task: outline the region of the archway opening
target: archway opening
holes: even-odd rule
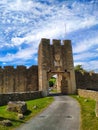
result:
[[[62,93],[62,75],[60,74],[55,74],[51,76],[49,80],[49,94],[58,94]]]
[[[51,76],[48,83],[49,83],[49,94],[56,93],[57,93],[57,74],[56,74],[52,76]]]
[[[49,83],[48,87],[49,85],[48,89],[48,93],[49,95],[54,94],[68,94],[69,92],[70,87],[69,89],[70,82],[67,80],[69,79],[69,75],[66,73],[54,72],[56,73],[48,73],[48,85]]]

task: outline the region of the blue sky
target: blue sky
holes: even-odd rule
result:
[[[1,0],[0,3],[0,65],[3,66],[13,65],[14,66],[21,65],[25,65],[28,67],[32,65],[37,64],[37,58],[38,46],[40,42],[41,38],[59,39],[64,40],[64,39],[68,39],[72,40],[72,44],[74,61],[74,65],[82,64],[83,68],[89,71],[89,70],[93,70],[97,72],[98,72],[98,0]]]

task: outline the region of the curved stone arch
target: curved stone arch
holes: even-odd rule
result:
[[[49,81],[51,77],[52,77],[56,74],[49,72],[51,73],[47,73],[47,78],[48,76],[47,80]]]

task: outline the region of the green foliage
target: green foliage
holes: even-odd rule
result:
[[[88,71],[83,68],[82,65],[76,65],[74,68],[75,71],[78,72],[84,73],[85,72],[91,73],[95,73],[94,70],[92,70]]]
[[[87,72],[87,71],[83,69],[82,65],[76,65],[74,68],[76,72]]]
[[[82,71],[83,71],[82,65],[77,65],[74,67],[75,71],[79,72]]]
[[[49,87],[53,87],[54,83],[55,85],[56,79],[55,77],[51,77],[51,79],[49,81]]]
[[[17,113],[13,112],[10,112],[6,110],[6,107],[8,106],[1,106],[0,109],[0,121],[8,119],[12,121],[13,126],[9,127],[5,127],[1,125],[0,126],[0,130],[11,130],[16,127],[17,127],[21,124],[24,123],[32,117],[33,117],[43,110],[44,109],[54,100],[53,97],[46,97],[44,98],[32,100],[26,102],[27,104],[28,111],[25,113],[24,118],[23,120],[19,120],[17,116]]]
[[[77,99],[80,104],[81,108],[81,119],[82,117],[81,122],[81,130],[98,130],[98,119],[95,115],[95,106],[96,102],[94,100],[88,99],[82,97],[76,96],[72,96],[76,99]]]

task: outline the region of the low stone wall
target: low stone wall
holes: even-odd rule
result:
[[[77,91],[79,96],[87,98],[90,98],[96,100],[95,113],[97,118],[98,116],[98,92],[97,91],[87,90],[82,89],[78,89]]]
[[[86,98],[90,98],[98,101],[98,91],[87,90],[83,89],[78,89],[77,91],[78,95]]]
[[[35,99],[43,97],[42,96],[42,92],[40,91],[35,91],[31,92],[27,92],[15,93],[4,94],[0,94],[0,106],[5,105],[10,101],[23,101]]]

